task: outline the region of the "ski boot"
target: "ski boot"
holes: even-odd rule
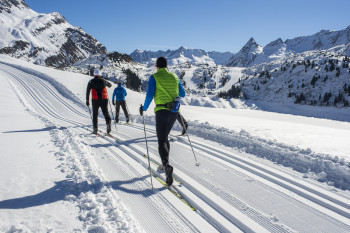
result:
[[[172,185],[173,181],[173,175],[172,177],[173,171],[173,167],[170,165],[168,163],[165,167],[166,180],[166,184],[169,186]]]
[[[91,133],[96,134],[97,134],[98,130],[97,128],[93,128],[93,132]]]
[[[111,131],[111,124],[107,124],[107,133],[108,135]]]

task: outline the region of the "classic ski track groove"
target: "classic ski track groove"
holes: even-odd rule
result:
[[[142,166],[137,166],[138,169],[135,168],[135,164],[130,164],[130,160],[127,155],[124,151],[117,147],[109,148],[98,148],[97,150],[101,151],[105,155],[114,163],[117,169],[121,169],[125,175],[126,175],[131,179],[138,177],[147,176],[147,179],[144,181],[135,182],[133,185],[137,187],[136,189],[145,193],[149,193],[150,195],[154,192],[150,188],[149,174],[147,170],[143,170],[139,168]],[[179,231],[179,229],[175,229],[173,222],[177,222],[178,220],[172,216],[175,214],[179,219],[186,220],[187,226],[190,229],[181,229],[181,232],[185,232],[191,229],[191,231],[198,231],[195,226],[190,223],[181,213],[180,211],[173,211],[177,209],[171,202],[169,202],[167,197],[162,194],[160,195],[153,195],[152,198],[147,199],[158,211],[165,222],[168,222],[168,227],[172,228],[175,231]],[[113,139],[105,135],[100,135],[102,136],[92,140],[97,142],[106,143],[112,143]],[[167,203],[172,206],[171,208],[172,210],[162,208],[158,203],[160,202]],[[87,132],[82,128],[77,129],[82,133]],[[163,187],[158,186],[158,190]],[[140,172],[140,169],[142,171],[142,175]],[[105,150],[108,153],[104,153]]]
[[[254,167],[262,171],[262,175],[268,177],[263,172],[271,175],[279,179],[287,182],[293,185],[301,188],[314,194],[324,198],[326,202],[328,200],[346,208],[350,209],[350,205],[349,201],[339,196],[336,196],[332,193],[321,189],[308,183],[303,183],[299,181],[288,175],[283,175],[279,174],[273,168],[262,165],[248,159],[241,158],[237,156],[233,153],[220,148],[215,148],[212,146],[202,143],[195,139],[191,139],[192,145],[195,148],[199,151],[209,153],[213,155],[219,156],[223,160],[232,163],[238,164],[246,169],[254,171]],[[180,138],[176,135],[175,137],[179,138],[178,142],[189,146],[189,143],[187,142],[187,138]],[[347,217],[350,217],[350,210],[349,210],[344,213]],[[276,181],[277,183],[282,184],[282,181]],[[148,131],[152,133],[156,132],[152,130]],[[296,191],[300,194],[301,191]],[[292,188],[292,190],[296,189],[298,188]],[[237,161],[237,163],[234,162]]]
[[[266,232],[266,230],[260,226],[250,220],[246,218],[241,219],[237,218],[233,215],[234,210],[231,208],[232,212],[226,211],[222,209],[214,206],[217,206],[216,202],[220,201],[219,197],[212,198],[208,201],[209,200],[197,200],[200,199],[197,195],[182,185],[178,186],[173,185],[176,191],[186,198],[192,206],[193,203],[200,203],[197,205],[193,204],[196,209],[200,210],[201,215],[215,226],[219,226],[220,231],[229,232],[235,229],[236,232],[241,231],[237,226],[239,226],[245,232],[254,232],[251,227],[253,226],[261,232]],[[125,145],[125,144],[120,136],[115,140],[108,137],[103,138],[108,141],[115,146],[120,148],[123,152],[127,154],[135,161],[142,165],[144,169],[148,170],[148,164],[144,158],[144,154],[141,148],[137,148],[137,146]],[[152,172],[156,173],[164,181],[166,176],[157,172],[157,168],[155,164],[151,164]],[[218,208],[226,213],[224,214],[218,212]],[[231,218],[227,219],[229,215]],[[206,208],[202,208],[203,205]]]
[[[191,138],[192,145],[196,149],[195,151],[198,159],[197,153],[200,152],[200,155],[205,155],[203,158],[211,159],[240,171],[247,171],[249,176],[256,177],[263,179],[262,181],[278,191],[283,192],[279,187],[285,188],[284,193],[291,191],[304,198],[315,203],[316,204],[323,207],[324,210],[329,217],[334,218],[349,226],[350,226],[350,209],[349,202],[343,198],[326,191],[323,193],[317,190],[320,188],[308,184],[308,187],[303,190],[306,185],[297,182],[291,177],[279,175],[271,168],[267,169],[264,165],[261,165],[247,159],[240,158],[231,153],[219,148],[214,148],[192,139]],[[180,138],[178,142],[189,148],[189,143],[184,139]],[[305,200],[297,199],[310,207],[314,208],[314,206],[309,204]],[[143,132],[143,127],[134,125],[133,127]],[[154,130],[147,129],[149,133],[155,134]],[[329,212],[330,209],[333,212]],[[214,154],[215,158],[212,157]]]

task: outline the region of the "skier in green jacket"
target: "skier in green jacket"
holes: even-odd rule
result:
[[[141,115],[143,115],[143,111],[147,110],[154,97],[154,99],[156,106],[154,110],[156,118],[156,130],[158,141],[158,150],[166,175],[166,181],[167,185],[171,185],[173,182],[173,167],[169,163],[170,144],[168,138],[168,136],[176,120],[179,109],[179,97],[185,97],[185,91],[179,79],[176,74],[172,73],[167,70],[167,59],[164,57],[159,57],[156,62],[156,66],[157,72],[151,75],[148,81],[148,88],[144,104],[139,110]]]

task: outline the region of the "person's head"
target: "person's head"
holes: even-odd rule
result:
[[[101,76],[100,71],[99,69],[94,69],[93,76]]]
[[[122,82],[117,82],[117,86],[120,87],[122,86]]]
[[[159,57],[156,61],[156,67],[159,68],[166,68],[167,66],[167,59],[164,57]]]

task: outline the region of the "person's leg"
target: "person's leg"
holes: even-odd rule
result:
[[[98,125],[98,113],[99,105],[97,101],[96,100],[92,100],[92,106],[93,124],[94,131],[95,133],[95,128],[97,133]]]
[[[184,135],[186,133],[188,126],[187,122],[183,116],[182,116],[180,112],[179,112],[177,116],[177,119],[180,124],[181,125],[183,129],[182,131],[182,135]]]
[[[176,121],[178,114],[179,113],[175,113],[168,111],[168,115],[167,120],[168,118],[167,124],[167,128],[166,143],[168,150],[168,155],[170,152],[170,142],[169,144],[168,136],[170,133],[174,124]]]
[[[129,115],[126,105],[126,101],[124,101],[126,100],[122,101],[121,105],[125,116],[126,117],[126,121],[128,124],[129,120]]]
[[[102,101],[101,99],[100,105],[102,112],[105,118],[106,124],[109,125],[111,124],[111,118],[108,111],[108,99],[103,99]]]
[[[168,136],[170,132],[172,127],[176,120],[177,113],[173,113],[167,110],[160,110],[156,112],[156,129],[158,141],[158,149],[160,157],[161,157],[162,163],[165,167],[169,162],[170,144],[168,140]]]
[[[119,121],[119,117],[120,109],[121,101],[116,101],[116,111],[115,122],[118,123]]]

